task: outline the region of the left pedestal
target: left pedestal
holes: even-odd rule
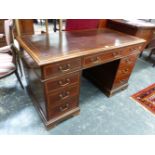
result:
[[[79,59],[63,61],[63,62],[56,63],[43,66],[37,66],[31,57],[25,52],[23,55],[24,68],[25,68],[27,82],[28,84],[28,92],[33,101],[33,102],[41,117],[46,127],[51,127],[56,125],[62,121],[66,119],[75,115],[79,114],[80,110],[79,105],[80,80],[81,72],[79,71],[81,67],[81,60]]]

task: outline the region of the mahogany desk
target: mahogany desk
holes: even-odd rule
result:
[[[29,35],[16,38],[23,49],[23,61],[25,62],[26,72],[28,82],[29,92],[33,98],[35,104],[42,117],[44,123],[47,127],[52,126],[63,120],[80,112],[79,104],[80,78],[83,69],[83,74],[95,84],[109,96],[118,91],[127,87],[129,78],[141,48],[145,42],[145,40],[141,39],[106,28],[101,30],[94,30],[54,33],[49,34]]]

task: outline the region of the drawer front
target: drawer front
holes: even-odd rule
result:
[[[65,113],[77,107],[78,107],[78,101],[77,97],[74,97],[70,99],[63,102],[57,103],[59,104],[54,107],[50,108],[48,108],[48,115],[49,119],[50,119],[60,116]]]
[[[59,89],[64,88],[65,88],[74,84],[79,83],[80,79],[80,74],[79,72],[77,73],[66,76],[64,76],[58,79],[52,80],[48,80],[50,81],[45,82],[45,87],[46,93],[50,93]]]
[[[137,54],[134,54],[128,57],[122,58],[120,62],[119,68],[116,75],[116,79],[119,78],[129,77],[134,67],[135,63],[137,59]]]
[[[129,56],[122,59],[121,60],[120,67],[123,68],[127,66],[134,66],[135,63],[137,59],[138,55],[137,54],[133,54]]]
[[[127,83],[131,73],[135,64],[137,58],[137,54],[133,54],[129,56],[121,59],[119,66],[119,68],[116,74],[116,76],[114,82],[113,89],[121,86]]]
[[[119,87],[119,86],[123,85],[128,82],[128,80],[132,71],[132,68],[130,67],[125,67],[127,68],[120,69],[118,70],[114,81],[114,85],[113,88]]]
[[[79,85],[73,85],[75,86],[68,87],[64,89],[61,89],[61,90],[51,94],[47,95],[48,97],[47,96],[48,100],[48,104],[49,106],[53,106],[57,104],[57,102],[61,102],[66,100],[74,96],[80,95],[79,94]]]
[[[132,47],[117,49],[118,50],[113,50],[109,51],[99,54],[97,54],[89,56],[84,57],[83,64],[84,68],[85,67],[95,66],[95,65],[104,63],[110,61],[117,59],[119,59],[126,56],[133,54],[136,54],[137,55],[140,51],[141,46],[130,46]]]
[[[69,60],[58,63],[56,63],[44,66],[43,69],[43,79],[52,77],[53,76],[59,75],[63,74],[62,75],[66,73],[68,73],[72,71],[77,70],[81,68],[81,59],[71,59],[73,60]]]
[[[93,55],[85,57],[83,61],[83,66],[86,67],[93,66],[104,63],[105,62],[107,62],[111,60],[118,59],[122,57],[121,52],[122,54],[122,50],[117,50],[115,51],[111,51],[105,52],[107,53]]]
[[[141,50],[142,46],[140,44],[139,46],[137,45],[133,46],[131,46],[127,48],[127,49],[122,52],[122,56],[127,56],[133,54],[139,54]]]
[[[130,76],[131,72],[132,72],[133,66],[127,66],[122,68],[121,68],[117,71],[116,78],[117,80],[117,78],[126,77]]]

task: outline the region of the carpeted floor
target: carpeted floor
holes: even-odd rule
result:
[[[81,110],[80,115],[69,119],[63,122],[54,128],[49,130],[46,130],[38,114],[33,106],[31,101],[28,96],[20,87],[14,75],[11,76],[0,81],[0,134],[41,134],[64,135],[75,135],[102,134],[107,135],[142,134],[155,134],[155,115],[145,110],[138,104],[129,98],[133,94],[155,82],[155,68],[153,68],[150,61],[146,61],[146,57],[148,53],[147,52],[143,54],[143,58],[139,59],[137,63],[133,73],[129,81],[129,85],[128,89],[117,94],[110,98],[107,98],[99,89],[94,86],[88,81],[86,79],[82,78],[80,98],[80,106]]]

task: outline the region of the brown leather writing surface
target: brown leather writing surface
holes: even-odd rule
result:
[[[63,32],[60,34],[59,32],[55,33],[50,33],[49,35],[45,34],[35,35],[22,36],[21,38],[17,38],[21,45],[22,46],[27,49],[27,51],[39,65],[47,64],[53,62],[75,57],[82,56],[94,53],[98,51],[102,51],[121,47],[138,43],[145,41],[141,39],[138,39],[135,37],[109,29],[104,28],[106,29],[100,30],[79,31],[67,32]]]

